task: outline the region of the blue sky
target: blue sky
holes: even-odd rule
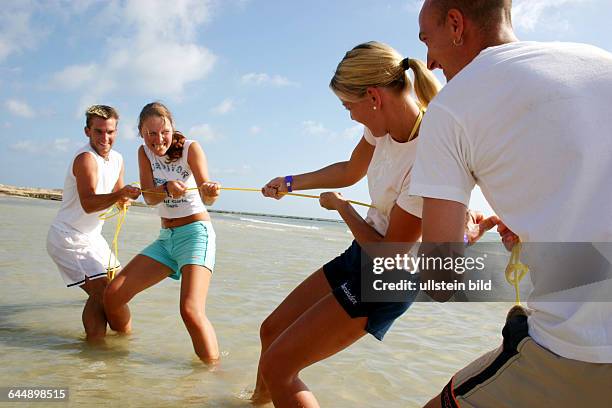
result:
[[[427,51],[417,38],[420,1],[344,0],[327,1],[225,0],[148,0],[104,1],[82,0],[3,0],[0,12],[0,125],[5,146],[0,151],[0,184],[61,188],[72,152],[86,141],[83,131],[85,107],[94,103],[113,104],[122,115],[115,147],[125,158],[127,183],[138,179],[136,152],[140,142],[136,129],[137,115],[144,104],[159,99],[173,111],[178,129],[200,142],[207,154],[212,178],[229,187],[259,187],[275,176],[304,172],[347,158],[361,135],[361,127],[351,119],[327,86],[336,66],[346,51],[363,41],[376,40],[390,44],[406,56],[424,59]],[[612,5],[609,0],[514,0],[513,20],[519,38],[526,40],[587,42],[612,52],[612,33],[609,27]],[[215,207],[221,209],[335,218],[335,214],[319,208],[315,200],[287,198],[277,202],[252,193],[224,192]],[[368,201],[367,188],[364,182],[343,192],[350,199]],[[478,190],[472,196],[471,207],[491,212]]]

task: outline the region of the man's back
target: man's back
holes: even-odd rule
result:
[[[419,195],[468,203],[470,192],[476,182],[501,220],[525,242],[608,242],[612,241],[612,150],[612,55],[594,47],[577,44],[516,42],[486,49],[452,79],[431,104],[424,120],[417,156],[423,154],[426,160],[417,160],[414,179],[428,181],[415,187]],[[529,305],[536,309],[530,320],[530,333],[539,343],[564,356],[586,361],[612,362],[612,302],[592,304],[594,288],[575,289],[569,284],[562,289],[571,289],[552,299],[569,302],[561,305],[533,296]],[[548,245],[546,257],[540,252],[525,259],[531,268],[536,295],[548,292],[553,286],[557,289],[562,267],[571,275],[594,273],[601,280],[602,271],[568,269],[567,265],[576,265],[575,260],[589,253],[591,246]],[[604,273],[610,277],[610,267],[607,261]],[[587,277],[584,282],[594,282]]]
[[[511,229],[526,241],[553,242],[578,241],[612,241],[612,186],[608,179],[612,172],[612,56],[596,48],[579,44],[550,43],[512,43],[485,50],[447,85],[431,105],[423,126],[425,135],[437,119],[436,110],[442,108],[453,116],[471,147],[463,146],[466,153],[465,164],[498,214]],[[597,226],[586,221],[596,214],[598,218]]]

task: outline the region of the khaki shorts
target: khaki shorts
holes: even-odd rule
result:
[[[503,330],[503,344],[498,348],[482,356],[460,371],[454,376],[441,393],[441,404],[443,408],[470,407],[520,408],[527,407],[581,407],[612,406],[612,364],[602,364],[590,363],[569,359],[559,356],[540,346],[528,335],[527,316],[522,308],[515,306],[508,314],[507,322]]]

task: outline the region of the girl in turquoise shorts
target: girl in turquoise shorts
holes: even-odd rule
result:
[[[191,337],[194,349],[199,358],[206,363],[213,363],[220,357],[215,332],[205,313],[205,303],[215,261],[215,234],[205,205],[212,205],[218,197],[221,185],[210,181],[204,152],[196,141],[188,140],[179,132],[175,130],[172,115],[163,104],[155,102],[146,105],[141,111],[139,119],[139,132],[144,141],[138,153],[141,186],[146,204],[158,206],[162,227],[158,239],[137,255],[109,285],[104,296],[105,311],[112,330],[125,333],[131,331],[131,318],[127,310],[127,304],[136,294],[168,277],[181,280],[180,305],[181,316]]]

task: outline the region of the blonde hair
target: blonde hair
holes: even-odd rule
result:
[[[358,45],[348,52],[339,64],[329,86],[342,101],[355,102],[364,97],[368,87],[385,87],[401,91],[413,88],[406,71],[410,68],[414,73],[414,88],[416,96],[423,107],[427,107],[429,103],[436,95],[441,87],[440,83],[422,61],[414,59],[405,59],[394,49],[386,44],[373,41]]]
[[[85,113],[86,117],[86,127],[89,128],[94,117],[98,117],[104,119],[111,119],[119,120],[119,115],[117,111],[112,107],[105,105],[92,105],[87,109]]]

